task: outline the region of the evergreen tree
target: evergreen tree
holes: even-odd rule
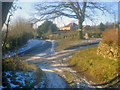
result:
[[[52,33],[58,30],[56,25],[54,24],[53,23],[53,22],[46,20],[43,24],[39,26],[37,32],[40,37],[47,33],[51,34]]]
[[[102,23],[100,23],[99,29],[102,31],[106,30],[105,29],[105,25]]]

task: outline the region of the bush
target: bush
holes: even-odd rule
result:
[[[118,30],[118,29],[114,30],[105,30],[102,35],[102,40],[103,38],[102,42],[107,44],[111,46],[112,45],[118,45],[118,34],[120,35],[120,33],[118,33]]]
[[[83,34],[88,33],[89,38],[101,38],[102,34],[103,31],[97,30],[95,28],[95,31],[93,27],[91,30],[87,30],[82,33],[85,33]]]
[[[2,59],[2,71],[25,71],[23,70],[31,71],[36,69],[36,66],[32,64],[26,62],[22,60],[17,56],[15,57],[8,58],[6,59]]]
[[[102,33],[88,33],[88,35],[91,39],[93,37],[96,38],[100,38]]]

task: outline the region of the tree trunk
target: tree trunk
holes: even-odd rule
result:
[[[86,4],[88,3],[84,2],[83,3],[83,7],[81,16],[78,17],[78,24],[80,31],[79,30],[80,39],[84,39],[83,36],[83,25],[82,24],[85,18],[85,14]]]
[[[6,35],[4,40],[3,47],[4,49],[8,49],[6,48],[6,44],[8,33],[8,26],[9,28],[8,24],[6,24],[7,28]]]
[[[18,56],[18,42],[16,37],[16,56]]]
[[[82,25],[83,21],[79,20],[78,21],[78,29],[80,30],[79,33],[79,39],[83,39],[83,26]]]
[[[14,2],[2,2],[2,27],[5,22],[7,17],[7,13],[8,14],[10,7],[11,9],[11,7],[13,3]]]

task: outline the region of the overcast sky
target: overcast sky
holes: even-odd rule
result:
[[[33,1],[35,0],[28,0],[30,1],[26,0],[22,0],[20,1],[18,0],[17,3],[17,5],[22,7],[22,9],[20,10],[18,9],[15,13],[13,18],[12,16],[12,20],[13,22],[19,18],[22,18],[27,20],[31,18],[31,16],[32,18],[35,10],[34,7],[35,3],[39,3],[40,0],[36,2]],[[87,18],[83,24],[84,25],[97,25],[101,23],[101,22],[103,23],[110,22],[114,22],[115,20],[113,15],[106,14],[108,15],[104,16],[99,12],[98,11],[99,15],[94,17],[97,18],[92,22],[89,20]],[[69,18],[65,17],[61,18],[63,19],[59,18],[55,19],[54,22],[58,27],[61,27],[70,23],[73,22],[77,23],[77,21],[78,20]],[[117,22],[118,16],[118,12],[117,14],[118,10],[118,6],[117,2],[106,2],[110,7],[111,8],[115,11],[116,20]],[[38,24],[37,22],[37,25],[34,26],[36,27],[42,23],[44,22],[39,22]]]

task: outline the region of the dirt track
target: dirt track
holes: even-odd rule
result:
[[[40,69],[46,74],[47,80],[47,88],[68,88],[68,84],[66,80],[65,82],[66,77],[64,72],[69,72],[71,75],[71,77],[74,77],[74,87],[78,88],[82,87],[87,88],[93,87],[84,79],[86,78],[79,78],[76,72],[77,71],[74,71],[68,66],[66,62],[67,62],[67,59],[71,57],[76,51],[77,53],[77,49],[68,50],[64,50],[56,52],[54,52],[54,41],[49,41],[52,45],[47,45],[50,46],[49,48],[47,47],[47,49],[44,48],[45,51],[44,52],[42,51],[41,53],[40,49],[41,51],[41,47],[43,51],[43,47],[46,47],[44,46],[39,45],[33,48],[33,51],[32,49],[26,52],[24,55],[28,55],[29,53],[29,57],[31,54],[31,57],[27,59],[26,60],[26,61],[37,64],[38,66],[39,64]],[[34,52],[35,54],[33,55],[32,53]],[[46,46],[48,42],[45,44]]]

